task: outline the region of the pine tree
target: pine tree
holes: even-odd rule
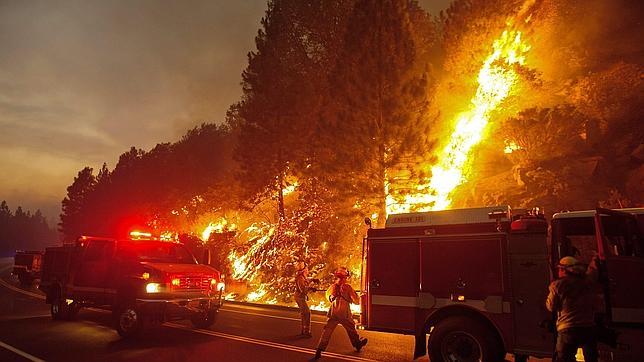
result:
[[[267,11],[256,39],[257,50],[248,54],[249,63],[242,75],[243,96],[241,101],[232,107],[229,113],[229,122],[239,133],[239,142],[235,153],[241,167],[240,179],[251,195],[257,200],[267,197],[277,197],[278,213],[281,220],[285,217],[283,190],[287,185],[294,164],[303,163],[304,153],[317,99],[311,72],[313,61],[311,49],[307,47],[305,32],[302,27],[303,22],[297,21],[297,7],[302,2],[283,0],[275,0],[269,2]]]
[[[4,199],[0,204],[0,251],[6,251],[11,249],[10,242],[10,236],[11,234],[10,225],[12,217],[12,213],[8,206],[7,202]]]
[[[331,93],[328,105],[329,111],[324,118],[322,144],[320,148],[324,150],[321,169],[325,171],[329,188],[334,190],[333,195],[360,207],[362,212],[376,212],[380,215],[385,215],[386,185],[393,183],[390,173],[411,155],[424,152],[424,141],[427,131],[422,118],[426,112],[428,76],[418,63],[413,35],[413,25],[409,17],[414,4],[403,0],[363,0],[356,3],[349,25],[342,53],[331,78]]]
[[[84,167],[78,174],[74,181],[67,189],[67,195],[62,202],[62,212],[60,216],[59,231],[68,239],[82,235],[85,230],[85,225],[90,217],[85,211],[87,204],[86,200],[88,196],[94,189],[96,182],[95,176],[93,174],[93,169],[89,167]]]

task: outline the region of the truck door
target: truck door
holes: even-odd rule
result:
[[[542,356],[552,353],[553,334],[544,327],[552,317],[551,313],[546,310],[545,305],[550,277],[546,237],[546,229],[543,233],[523,232],[514,232],[509,235],[508,239],[512,294],[512,311],[514,319],[514,351],[525,355]]]
[[[370,239],[368,250],[369,316],[367,328],[372,329],[400,332],[413,332],[415,327],[415,320],[416,306],[419,287],[419,239]]]
[[[628,213],[598,208],[595,217],[596,234],[600,259],[604,260],[608,293],[607,300],[609,308],[608,312],[613,322],[636,323],[644,324],[644,267],[644,243],[637,219],[634,215]]]
[[[74,293],[85,298],[89,298],[102,300],[104,297],[107,274],[113,256],[115,244],[113,240],[105,240],[93,239],[87,241],[74,277]]]

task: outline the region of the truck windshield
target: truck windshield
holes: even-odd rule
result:
[[[139,261],[166,263],[185,264],[195,264],[197,263],[194,257],[183,245],[168,242],[148,241],[136,241],[138,242],[127,243],[127,245],[122,245],[123,249],[122,252],[131,257],[132,256],[136,257]]]

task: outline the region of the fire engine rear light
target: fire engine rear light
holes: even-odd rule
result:
[[[148,283],[146,286],[146,292],[149,293],[159,293],[161,290],[161,285],[158,283]]]
[[[180,286],[181,282],[182,281],[178,278],[174,278],[171,280],[171,284],[174,286]]]
[[[217,285],[217,291],[224,291],[225,287],[225,283],[223,282],[219,282]]]
[[[150,274],[148,272],[144,272],[145,273],[142,273],[141,277],[143,278],[141,279],[148,280],[150,278]]]

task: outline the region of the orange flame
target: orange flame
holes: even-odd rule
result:
[[[451,204],[451,194],[455,188],[465,181],[465,167],[471,151],[483,138],[492,113],[496,110],[508,96],[516,85],[519,78],[516,67],[525,64],[525,55],[531,47],[522,40],[520,31],[509,29],[503,32],[499,38],[494,41],[492,53],[486,58],[478,74],[478,90],[472,99],[468,110],[460,114],[455,121],[454,129],[448,143],[438,154],[438,163],[431,168],[432,174],[431,179],[420,183],[412,193],[405,195],[403,200],[397,200],[392,195],[388,195],[386,201],[388,214],[420,211],[439,210],[449,208]]]
[[[275,231],[275,226],[265,223],[261,223],[259,224],[253,224],[244,231],[248,234],[248,240],[254,240],[254,244],[249,249],[246,253],[241,254],[237,254],[234,250],[229,253],[228,258],[232,265],[232,277],[235,279],[239,279],[247,277],[254,272],[254,266],[250,264],[250,259],[268,242],[270,241]]]
[[[225,231],[229,231],[236,230],[237,226],[233,223],[229,223],[225,218],[220,218],[222,219],[215,223],[211,221],[208,226],[202,231],[201,235],[203,241],[208,241],[212,233],[221,233]]]

